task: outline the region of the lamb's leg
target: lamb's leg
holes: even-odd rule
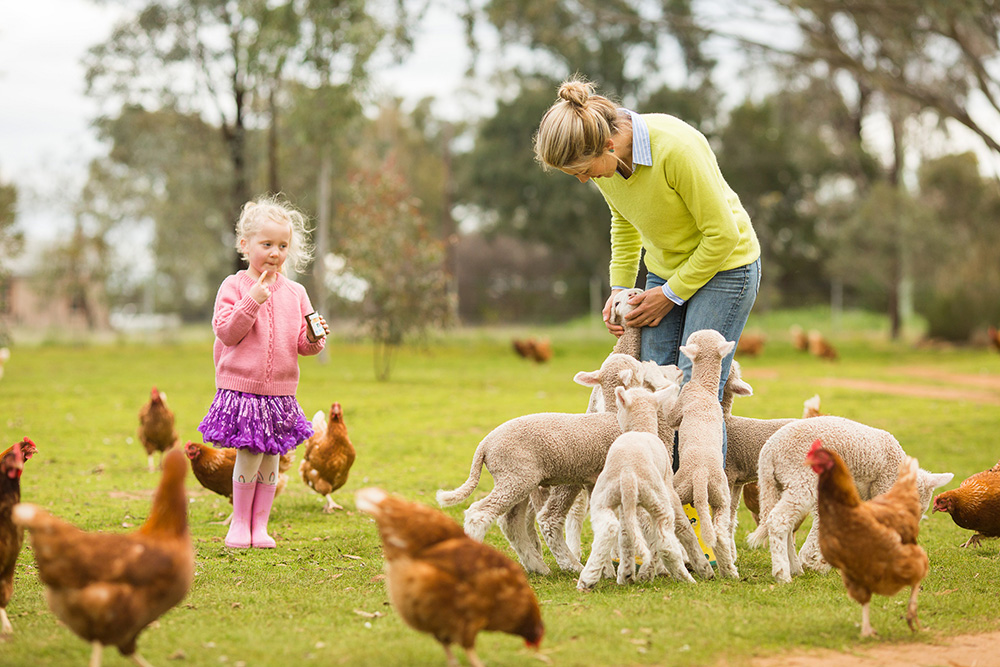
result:
[[[634,578],[636,570],[636,543],[631,529],[624,521],[619,525],[618,536],[618,554],[619,560],[617,572],[617,584],[624,585],[631,583]]]
[[[819,572],[824,573],[829,571],[831,567],[823,558],[819,548],[819,534],[817,510],[812,511],[812,525],[802,547],[799,552],[798,557],[802,567]]]
[[[578,581],[577,588],[581,590],[590,590],[604,574],[605,564],[610,559],[610,555],[613,545],[617,540],[619,529],[619,522],[614,511],[609,508],[597,508],[591,507],[591,522],[594,534],[594,539],[590,555]]]
[[[542,535],[559,567],[564,570],[576,572],[581,572],[582,568],[579,559],[575,558],[565,539],[565,523],[567,515],[582,487],[577,485],[561,485],[551,488],[549,497],[537,519],[542,531]]]
[[[533,489],[537,488],[537,483],[509,478],[495,478],[493,490],[484,498],[470,505],[465,514],[464,529],[467,535],[476,540],[482,542],[488,528],[494,521],[508,514],[516,505],[522,505],[520,512],[513,517],[506,517],[501,529],[505,531],[505,537],[509,533],[517,543],[511,542],[520,559],[522,553],[526,554],[529,562],[521,561],[527,570],[546,574],[550,572],[542,557],[540,544],[537,540],[537,535],[533,541],[526,538],[527,531],[525,527],[517,528],[517,521],[525,523],[528,500]]]
[[[766,520],[770,550],[772,561],[772,572],[776,580],[781,583],[790,583],[793,565],[791,559],[795,553],[794,530],[799,518],[804,515],[804,511],[792,498],[795,494],[795,489],[786,489],[767,517]],[[795,556],[795,564],[797,567],[797,556]]]
[[[649,537],[649,546],[652,553],[652,562],[657,566],[665,562],[666,569],[676,580],[691,583],[696,583],[685,567],[681,544],[675,534],[675,518],[669,499],[665,497],[654,501],[650,500],[646,504],[651,520],[655,525],[655,529]],[[644,569],[640,568],[640,579]],[[644,561],[643,568],[647,567]]]
[[[738,559],[738,555],[736,543],[736,535],[738,524],[738,511],[743,487],[744,483],[734,483],[729,486],[730,492],[730,526],[729,530],[731,547],[732,560],[735,565]]]
[[[715,548],[715,553],[720,575],[724,575],[736,579],[740,578],[738,573],[731,550],[732,542],[729,525],[730,509],[724,504],[711,508],[718,537]]]
[[[535,572],[543,574],[549,574],[550,570],[544,561],[537,535],[528,535],[534,532],[534,524],[528,525],[528,509],[529,501],[526,497],[498,518],[499,527],[511,545],[521,563],[528,572]]]
[[[589,491],[585,488],[583,488],[577,496],[568,514],[565,526],[565,532],[567,545],[575,560],[580,562],[582,554],[582,550],[581,539],[583,524],[588,512],[589,498]]]
[[[688,561],[695,572],[704,579],[712,579],[715,575],[713,568],[703,552],[693,527],[684,510],[680,499],[676,492],[669,493],[674,516],[674,531],[687,556]]]

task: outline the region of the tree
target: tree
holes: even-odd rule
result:
[[[15,228],[17,209],[18,190],[14,184],[0,182],[0,244],[5,250],[4,255],[0,260],[0,313],[8,312],[8,306],[6,302],[8,293],[4,287],[7,282],[10,270],[8,263],[9,259],[18,255],[23,247],[24,236],[22,231]],[[0,323],[0,348],[9,344],[9,335],[5,323]]]
[[[996,222],[1000,214],[1000,196],[996,182],[981,175],[977,158],[973,153],[962,153],[925,161],[919,169],[919,205],[924,214],[919,242],[914,249],[915,276],[916,310],[928,320],[928,336],[956,341],[967,341],[974,330],[1000,321],[1000,269],[996,249],[1000,243],[1000,227]]]
[[[367,324],[375,341],[374,361],[377,380],[385,381],[390,377],[394,353],[409,334],[420,333],[433,326],[444,324],[451,309],[448,303],[446,277],[443,267],[444,248],[440,240],[432,235],[420,209],[390,156],[381,166],[357,170],[350,178],[350,198],[343,212],[344,238],[340,251],[346,259],[351,273],[367,283],[361,319]]]
[[[389,34],[397,45],[407,45],[408,5],[400,0],[395,15],[396,24],[388,25],[368,11],[367,0],[289,0],[277,3],[232,0],[122,0],[137,10],[117,26],[109,40],[91,49],[87,58],[87,93],[112,105],[141,105],[152,109],[167,107],[201,116],[204,121],[217,126],[230,161],[229,219],[235,220],[242,205],[251,198],[257,188],[250,173],[254,162],[248,154],[248,130],[274,124],[276,94],[288,76],[300,79],[311,77],[323,83],[357,83],[364,80],[371,55]]]

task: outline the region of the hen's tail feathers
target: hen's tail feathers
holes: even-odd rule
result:
[[[361,511],[374,515],[378,513],[381,502],[387,497],[387,493],[382,489],[375,487],[368,487],[358,490],[355,495],[356,508]]]
[[[322,410],[315,413],[311,421],[315,435],[320,435],[325,434],[327,426],[327,420],[326,413]]]
[[[482,468],[485,458],[485,450],[482,441],[475,451],[468,478],[461,486],[454,490],[450,491],[439,489],[436,493],[436,499],[440,506],[447,507],[455,505],[469,497],[479,483]]]
[[[12,519],[15,524],[22,527],[30,529],[37,529],[49,523],[52,517],[48,512],[34,504],[26,503],[20,503],[15,505],[12,511]]]

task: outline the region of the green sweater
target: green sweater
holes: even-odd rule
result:
[[[648,126],[652,166],[635,164],[632,176],[626,179],[619,174],[594,180],[609,205],[612,214],[610,280],[612,286],[630,287],[635,284],[641,248],[646,249],[645,262],[648,270],[666,280],[669,287],[680,298],[687,300],[719,271],[737,268],[754,262],[760,255],[760,246],[751,222],[738,197],[725,181],[708,141],[699,131],[677,118],[662,114],[644,114],[640,117]],[[633,132],[634,143],[640,133]],[[633,145],[633,157],[638,147]]]

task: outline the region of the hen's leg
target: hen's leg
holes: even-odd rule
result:
[[[140,667],[154,667],[140,655],[138,653],[134,653],[129,657],[134,663]]]
[[[343,510],[344,508],[333,500],[331,491],[331,493],[324,496],[326,500],[326,504],[322,511],[325,513],[331,513],[337,510]]]
[[[964,544],[960,545],[961,548],[965,548],[970,546],[977,547],[981,544],[981,535],[978,533],[974,533]]]
[[[920,629],[919,620],[917,614],[917,598],[919,590],[919,584],[912,586],[906,614],[906,620],[911,630],[915,632]]]
[[[443,647],[446,654],[448,667],[459,667],[460,663],[459,662],[454,655],[449,644],[442,644]]]
[[[147,459],[148,467],[148,471],[151,473],[155,472],[156,469],[154,463],[154,458],[152,453],[148,453]]]
[[[94,641],[92,644],[92,652],[89,667],[100,667],[102,658],[103,645],[99,641]]]
[[[861,637],[868,637],[875,636],[875,633],[870,623],[869,616],[869,602],[862,603],[862,624]]]
[[[468,647],[464,649],[472,667],[484,667],[483,663],[478,657],[475,651],[474,647]]]

